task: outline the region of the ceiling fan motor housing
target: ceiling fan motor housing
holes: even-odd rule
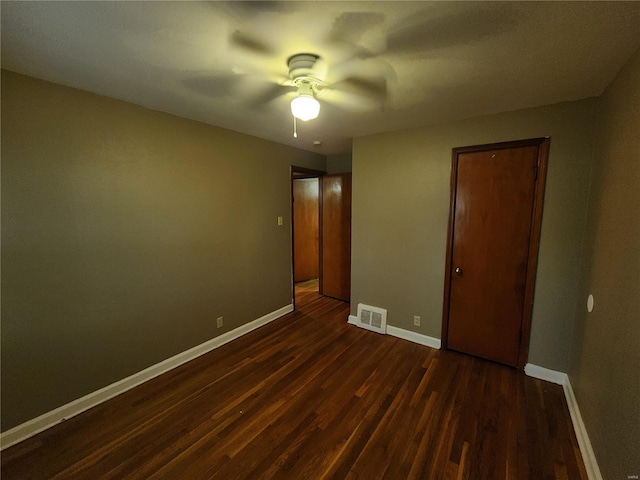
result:
[[[304,53],[294,55],[288,59],[289,73],[290,77],[294,84],[298,85],[302,83],[307,83],[311,84],[316,83],[321,83],[321,79],[315,77],[314,75],[313,68],[316,62],[319,58],[319,56],[314,54]]]

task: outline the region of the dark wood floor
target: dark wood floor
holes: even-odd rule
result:
[[[297,298],[297,311],[2,452],[2,479],[98,479],[102,478],[177,479],[378,479],[587,479],[561,387],[523,376],[512,369],[452,352],[439,351],[388,336],[384,336],[347,325],[348,304],[324,297],[303,286]]]

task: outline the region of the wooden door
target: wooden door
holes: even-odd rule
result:
[[[445,315],[443,332],[447,348],[481,357],[511,366],[524,365],[529,332],[537,256],[548,139],[536,139],[527,141],[454,149],[452,169],[452,192],[445,292]]]
[[[351,225],[351,173],[322,176],[322,277],[321,294],[347,301],[350,301]]]
[[[298,282],[318,278],[319,274],[319,185],[318,178],[309,178],[293,180],[293,212],[294,220],[293,224],[294,252],[294,282]]]

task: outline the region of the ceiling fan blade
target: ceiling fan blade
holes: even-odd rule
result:
[[[382,107],[381,103],[371,98],[352,91],[342,90],[331,88],[325,88],[318,94],[318,98],[321,103],[326,103],[341,109],[343,109],[360,112],[364,112],[374,110]]]
[[[329,73],[329,79],[330,83],[335,84],[343,81],[347,79],[356,77],[363,78],[382,78],[393,81],[397,80],[397,75],[395,70],[389,62],[381,58],[372,58],[366,59],[352,58],[348,60],[332,66]]]
[[[383,77],[364,77],[352,76],[333,84],[331,89],[343,91],[369,98],[383,102],[387,99],[388,91],[387,80]]]
[[[321,82],[326,82],[329,69],[329,65],[325,60],[321,58],[317,58],[311,69],[310,76],[317,79],[323,81]]]
[[[478,2],[472,9],[466,7],[452,14],[450,5],[442,6],[436,4],[403,20],[387,34],[386,46],[386,53],[396,54],[422,52],[475,42],[504,33],[514,28],[521,20],[517,8],[507,2],[501,2],[497,5],[487,2]]]
[[[235,30],[230,37],[230,41],[233,46],[246,50],[250,52],[262,55],[273,55],[276,53],[276,49],[262,40],[255,37],[249,34],[244,33],[239,30]]]
[[[254,108],[260,108],[280,97],[284,96],[297,90],[296,86],[274,84],[270,84],[269,86],[251,97],[248,101],[248,105]]]
[[[362,59],[374,58],[384,51],[386,45],[385,40],[385,15],[378,12],[344,12],[337,17],[334,21],[331,30],[326,38],[326,42],[343,53],[343,57]]]
[[[214,98],[226,96],[235,94],[242,76],[231,74],[219,74],[217,75],[204,75],[185,79],[182,83],[190,90],[205,96]]]
[[[275,81],[266,80],[261,75],[241,74],[206,74],[185,79],[182,83],[190,90],[210,98],[233,97],[240,99],[250,106],[256,108],[263,106],[281,96],[296,90],[289,80],[279,78]]]
[[[235,1],[224,2],[224,4],[229,10],[237,12],[237,14],[244,17],[248,16],[251,17],[265,13],[286,13],[292,9],[288,2],[267,0],[254,1],[246,0],[233,0]]]
[[[328,39],[331,42],[342,42],[354,45],[358,44],[364,34],[371,29],[383,25],[385,18],[384,14],[376,12],[344,12],[337,17],[334,21]]]

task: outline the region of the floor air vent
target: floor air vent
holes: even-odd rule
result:
[[[386,321],[387,311],[384,309],[362,304],[358,304],[357,315],[357,325],[363,328],[383,334],[386,334]]]

